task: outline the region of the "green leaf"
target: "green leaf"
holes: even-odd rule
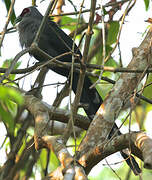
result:
[[[32,0],[32,6],[36,6],[36,0]]]
[[[0,86],[0,100],[7,101],[7,100],[11,100],[16,103],[21,105],[23,102],[23,98],[21,94],[19,92],[12,88],[8,87]]]
[[[150,2],[149,0],[144,0],[146,12],[148,10]]]
[[[5,68],[9,68],[13,60],[11,57],[10,59],[6,59],[3,63],[2,67]],[[20,66],[21,62],[17,62],[14,67],[14,69],[16,69]]]
[[[8,95],[10,99],[14,102],[16,102],[16,103],[21,105],[23,102],[23,98],[21,94],[17,91],[13,89],[10,88],[8,92]]]
[[[112,21],[114,22],[110,22],[109,25],[108,31],[107,44],[110,45],[111,45],[116,42],[118,33],[119,31],[119,22],[117,21]]]
[[[51,164],[50,162],[50,168],[52,171],[56,169],[59,165],[60,164],[58,159],[53,151],[51,151],[50,160]]]
[[[107,77],[114,80],[118,79],[119,75],[119,73],[115,73],[107,71],[106,70],[103,74],[103,76]],[[106,66],[117,68],[118,67],[118,63],[112,58],[111,58],[105,63],[105,67]]]
[[[45,170],[47,159],[47,150],[46,149],[42,149],[40,156],[40,164],[43,170],[44,168]]]
[[[13,60],[14,59],[6,59],[3,63],[2,68],[9,68]],[[16,74],[9,74],[8,78],[10,78],[8,79],[13,81],[15,79],[16,75]],[[14,67],[14,69],[16,69],[20,66],[21,62],[17,62]],[[0,75],[2,74],[4,73],[0,73]],[[7,81],[9,80],[4,80]]]
[[[0,102],[0,116],[2,120],[8,128],[8,131],[12,134],[14,131],[14,121],[12,116],[10,112],[5,110],[2,105],[2,102]]]
[[[16,113],[16,104],[14,104],[14,102],[21,105],[23,102],[23,98],[19,92],[12,88],[4,86],[0,86],[0,116],[2,120],[5,124],[7,126],[8,130],[11,134],[14,133],[14,120],[13,116],[14,117]]]
[[[63,18],[62,16],[61,25],[62,27],[63,25],[63,28],[69,29],[71,31],[75,30],[77,21],[77,19],[66,16],[64,16]]]
[[[110,58],[105,64],[105,66],[116,67],[118,67],[118,63],[112,58]]]
[[[11,0],[4,0],[7,11],[8,12],[11,4]],[[13,11],[11,17],[11,22],[13,25],[16,18],[16,16],[14,10]]]
[[[145,89],[144,87],[143,95],[147,98],[152,100],[152,85],[147,86]],[[146,83],[146,85],[150,84],[152,81],[152,74],[149,74],[148,79]],[[144,101],[143,103],[145,103]]]
[[[51,171],[55,170],[59,165],[59,161],[53,151],[50,151],[50,160],[51,164],[50,162],[49,167],[51,170]],[[41,152],[40,156],[40,160],[38,162],[42,169],[43,171],[46,167],[47,159],[47,150],[45,149],[44,148]]]
[[[98,51],[94,57],[92,58],[91,63],[91,64],[95,64],[100,65],[102,64],[102,60],[103,56],[102,57],[103,50],[103,46],[100,46],[100,47]],[[108,45],[106,45],[106,57],[112,49],[112,47]]]

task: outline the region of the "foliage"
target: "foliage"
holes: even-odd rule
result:
[[[40,152],[32,151],[33,144],[30,142],[34,134],[34,129],[33,116],[22,107],[24,103],[24,99],[21,93],[16,88],[21,88],[16,81],[16,74],[10,74],[3,82],[0,86],[0,120],[5,126],[7,133],[7,138],[10,142],[6,141],[2,142],[2,148],[10,147],[10,153],[15,149],[14,164],[18,162],[22,162],[18,166],[18,171],[16,171],[19,178],[21,179],[28,174],[28,178],[35,178],[35,171],[38,172],[41,177],[45,177],[45,172],[50,172],[56,169],[59,165],[59,161],[54,153],[47,150],[43,148]],[[112,20],[111,21],[110,17],[106,23],[106,41],[105,48],[107,57],[112,51],[114,46],[117,42],[118,38],[118,34],[120,30],[120,19]],[[145,129],[145,125],[146,117],[147,113],[151,111],[151,107],[147,106],[147,103],[143,102],[137,106],[132,114],[132,125],[138,125]],[[61,18],[60,25],[62,28],[70,31],[70,33],[76,29],[76,25],[78,21],[77,16],[62,16]],[[101,169],[100,173],[93,177],[89,176],[90,180],[107,179],[118,179],[114,172],[108,167],[106,167]],[[102,65],[103,63],[103,48],[102,37],[100,40],[100,45],[97,49],[90,61],[90,64]],[[102,36],[101,23],[100,17],[98,22],[94,25],[94,33],[91,40],[89,53],[91,53],[99,36]],[[96,87],[101,96],[105,98],[113,86],[114,85],[101,79],[100,83]],[[115,68],[120,68],[121,64],[119,60],[121,57],[111,55],[109,59],[104,65]],[[123,180],[127,176],[128,170],[124,164],[119,168],[115,170]],[[107,71],[104,71],[102,75],[106,77],[115,81],[119,78],[120,73],[115,73]],[[150,99],[151,99],[152,86],[150,84],[148,87],[144,88],[143,95]],[[82,34],[87,31],[85,30],[78,35],[76,40],[79,41],[82,39],[80,46],[83,53],[83,48],[85,39]],[[3,62],[2,68],[8,68],[13,60],[14,59],[8,59]],[[123,122],[126,117],[128,111],[126,110],[120,113],[119,120]],[[82,14],[79,24],[77,28],[79,28],[87,22],[84,14],[83,16]],[[82,133],[80,133],[77,139],[77,147],[80,143],[82,138],[85,134],[84,130]],[[144,0],[145,8],[147,12],[150,6],[150,0]],[[5,5],[8,11],[10,7],[11,0],[4,0]],[[104,15],[111,17],[111,13],[108,9],[104,8]],[[13,24],[16,17],[14,10],[11,19],[11,23]],[[100,75],[101,71],[96,69],[92,71],[95,75]],[[77,11],[77,7],[75,6],[74,2],[70,0],[70,5],[71,3],[75,12]],[[148,174],[152,175],[147,171],[143,171],[143,174],[146,180]],[[151,83],[152,79],[151,73],[146,83],[147,84]],[[96,82],[98,78],[96,77],[90,77],[92,82]],[[134,180],[138,179],[132,174],[130,180]],[[70,143],[74,146],[75,140],[71,138]],[[14,69],[18,69],[21,63],[17,63]],[[126,121],[124,125],[126,128],[129,124],[129,121]],[[31,2],[34,4],[38,3],[36,0]],[[22,161],[25,157],[27,157],[27,161]],[[28,93],[32,92],[32,83],[31,89]],[[16,147],[12,145],[18,143]],[[74,152],[75,148],[72,148],[73,153]],[[47,161],[50,161],[49,165],[48,166]],[[4,75],[2,72],[0,76]],[[17,142],[19,138],[20,143]],[[26,123],[29,121],[28,126]]]
[[[4,0],[7,11],[8,12],[11,4],[11,0]],[[14,10],[13,10],[11,18],[11,22],[13,25],[16,18],[16,16]]]
[[[148,9],[150,4],[150,0],[144,0],[146,12]]]
[[[23,103],[23,99],[20,93],[14,89],[9,87],[0,86],[0,115],[1,119],[4,123],[8,129],[8,132],[12,134],[14,131],[14,118],[16,114],[17,113],[15,113],[17,109],[15,108],[18,108],[14,105],[16,104],[21,105]]]
[[[9,86],[4,86],[0,85],[0,117],[1,119],[4,123],[9,133],[13,135],[14,133],[15,127],[14,118],[16,114],[17,110],[17,105],[22,105],[23,103],[23,98],[20,92],[18,92],[15,88],[11,87],[12,83],[9,83]],[[11,59],[4,61],[4,62],[2,66],[4,68],[6,68],[10,66],[12,59]],[[15,78],[15,75],[9,75],[9,78],[12,82]],[[20,64],[21,63],[17,63],[15,66],[15,68],[18,68]],[[7,80],[3,81],[5,82],[5,83],[9,81]],[[2,73],[1,75],[3,75]]]

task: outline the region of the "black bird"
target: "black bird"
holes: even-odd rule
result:
[[[53,57],[55,57],[64,53],[71,52],[72,52],[73,41],[65,32],[60,29],[56,23],[52,21],[48,18],[43,31],[41,35],[37,46],[48,54]],[[20,43],[22,47],[30,47],[34,39],[40,25],[43,17],[41,13],[33,6],[24,9],[21,14],[17,17],[16,22],[17,24],[19,21],[18,27]],[[102,99],[95,88],[89,89],[91,88],[89,88],[92,84],[88,76],[85,76],[85,78],[82,92],[81,96],[80,101],[82,104],[86,104],[88,105],[84,107],[84,109],[90,120],[92,120],[103,101]],[[127,163],[134,172],[135,174],[139,174],[141,171],[138,165],[133,157],[129,158],[127,154],[123,152],[121,152],[122,156],[125,158]],[[69,70],[65,68],[57,67],[53,67],[50,69],[54,71],[57,73],[67,77],[69,76]],[[46,57],[41,55],[38,51],[34,51],[36,52],[30,52],[30,55],[34,56],[37,60],[41,62],[49,60]],[[79,77],[79,73],[75,72],[74,71],[73,76],[72,90],[76,93],[77,85]],[[72,56],[73,55],[70,54],[63,56],[57,60],[64,62],[71,62],[72,60]],[[75,57],[75,62],[79,63],[82,57],[82,56],[80,51],[76,45],[75,43],[74,53],[78,54],[80,56],[76,58]],[[110,133],[109,138],[110,138],[114,131],[118,129],[116,125],[114,125],[113,131]],[[120,135],[120,132],[118,132],[118,135]]]

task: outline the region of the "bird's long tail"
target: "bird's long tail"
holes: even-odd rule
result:
[[[98,109],[102,103],[103,101],[102,99],[95,88],[91,88],[90,90],[90,88],[92,84],[90,79],[86,76],[84,80],[84,83],[81,96],[80,103],[82,103],[84,105],[84,109],[86,113],[90,120],[92,120]],[[79,77],[80,76],[76,73],[73,74],[73,79],[72,88],[74,92],[75,94],[76,92],[77,86]]]

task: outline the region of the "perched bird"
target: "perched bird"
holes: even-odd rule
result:
[[[70,52],[72,52],[73,43],[74,43],[72,39],[65,33],[60,29],[56,23],[52,21],[48,18],[43,31],[41,34],[38,44],[38,47],[44,51],[49,55],[52,57],[55,57],[65,53],[69,52],[68,56],[67,54],[58,59],[59,61],[66,62],[71,62],[72,60],[72,56]],[[34,39],[40,25],[43,17],[41,13],[36,9],[37,8],[33,6],[31,7],[25,8],[20,15],[16,18],[16,23],[19,23],[18,26],[19,37],[20,43],[22,47],[30,47]],[[102,103],[102,99],[95,88],[89,89],[92,84],[88,76],[85,76],[85,78],[82,92],[81,96],[80,101],[82,104],[86,104],[88,105],[83,108],[91,121]],[[141,172],[139,167],[134,158],[131,155],[129,159],[128,155],[123,152],[121,152],[122,156],[126,159],[127,159],[126,161],[135,174],[137,174]],[[54,71],[57,73],[67,77],[69,76],[69,70],[65,68],[57,67],[53,67],[50,69]],[[34,56],[37,60],[41,62],[45,61],[49,60],[48,59],[37,51],[32,51],[34,52],[30,52],[30,55]],[[76,93],[77,85],[79,77],[79,73],[75,72],[74,71],[73,76],[72,90]],[[75,62],[79,63],[82,57],[82,56],[80,51],[76,45],[75,43],[74,53],[79,55],[75,57]],[[116,129],[118,129],[116,125],[115,124],[113,130],[109,136],[110,139],[110,137]],[[118,132],[119,136],[120,132]]]
[[[64,53],[69,52],[69,54],[57,59],[63,62],[71,62],[72,60],[72,56],[70,52],[72,51],[73,41],[70,37],[61,30],[56,23],[48,19],[48,20],[42,33],[38,44],[39,48],[46,52],[48,54],[53,57],[55,57]],[[43,17],[39,11],[34,7],[28,7],[23,10],[21,14],[16,20],[16,22],[20,22],[18,25],[19,37],[20,43],[22,47],[29,47],[32,43],[40,25]],[[95,112],[98,110],[99,106],[102,102],[102,100],[99,95],[95,88],[89,90],[89,88],[92,84],[89,78],[86,75],[84,82],[84,87],[82,93],[81,99],[81,103],[86,104],[88,105],[84,107],[86,112],[90,119],[93,119]],[[65,68],[57,67],[53,68],[50,68],[57,73],[67,77],[69,76],[69,70]],[[79,74],[74,72],[73,77],[73,83],[72,88],[74,92],[75,93],[76,93],[78,78],[79,80]],[[49,60],[44,56],[43,56],[36,51],[37,52],[31,52],[31,55],[35,57],[40,62]],[[75,46],[75,53],[79,55],[74,61],[78,63],[79,61],[82,57],[80,50],[78,49],[76,45]]]

